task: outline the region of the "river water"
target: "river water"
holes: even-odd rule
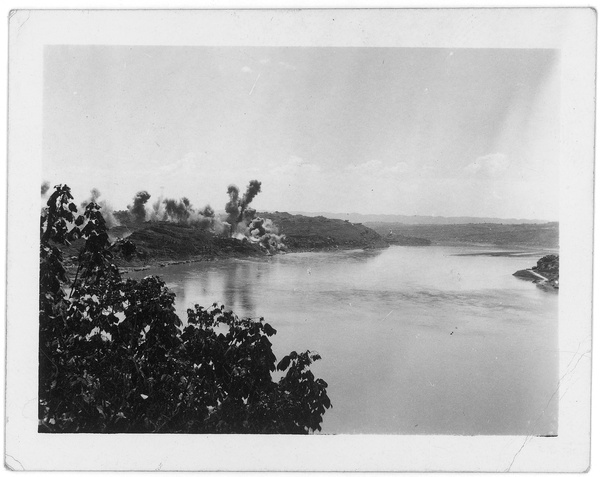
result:
[[[323,433],[499,435],[557,434],[558,401],[555,393],[558,383],[558,295],[511,276],[516,270],[531,267],[541,255],[517,256],[458,255],[482,251],[474,247],[392,247],[385,249],[278,255],[264,260],[230,260],[185,264],[133,273],[133,279],[157,273],[177,295],[177,312],[185,320],[185,310],[196,302],[206,307],[219,301],[242,316],[264,317],[278,332],[271,340],[278,360],[291,351],[316,350],[323,358],[312,366],[314,374],[328,382],[328,394],[334,406],[324,414]]]

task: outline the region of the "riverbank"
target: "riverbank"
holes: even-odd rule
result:
[[[117,258],[116,263],[124,271],[137,271],[153,267],[162,267],[176,264],[237,258],[266,258],[277,252],[267,249],[249,238],[233,238],[215,234],[210,231],[185,224],[166,222],[148,222],[127,227],[118,227],[108,232],[113,239],[126,238],[136,245],[136,253],[127,260],[123,258]],[[262,217],[272,221],[276,230],[283,238],[284,252],[296,253],[364,249],[378,249],[390,247],[379,234],[361,224],[352,224],[343,220],[278,213],[261,213]]]
[[[559,287],[559,256],[551,254],[552,255],[547,255],[538,260],[536,266],[528,269],[519,270],[512,275],[515,277],[530,281],[545,289],[558,291]]]

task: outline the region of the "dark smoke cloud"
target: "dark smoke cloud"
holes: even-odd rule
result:
[[[239,225],[244,220],[246,227],[255,217],[256,211],[248,206],[259,192],[261,189],[261,183],[256,180],[251,180],[244,194],[240,200],[239,195],[239,189],[234,185],[229,185],[227,192],[230,199],[225,208],[226,213],[228,214],[227,221],[230,225],[232,235],[236,233]]]
[[[250,223],[247,229],[247,234],[250,240],[251,241],[257,243],[267,251],[274,253],[287,250],[283,242],[286,236],[282,235],[278,235],[278,231],[270,219],[266,219],[259,217],[255,217]]]
[[[230,185],[227,190],[229,197],[229,201],[225,207],[227,215],[226,221],[230,228],[229,232],[231,236],[243,240],[247,239],[254,243],[258,244],[268,252],[273,253],[287,250],[283,242],[285,236],[279,235],[274,225],[270,219],[265,219],[258,217],[255,209],[248,206],[261,190],[261,182],[255,180],[251,180],[243,196],[239,198],[239,189],[234,185]]]
[[[133,205],[128,206],[128,208],[135,221],[139,222],[143,222],[146,217],[146,212],[145,205],[151,196],[147,191],[140,191],[134,196],[133,201]]]
[[[209,205],[206,205],[202,211],[201,210],[201,214],[205,217],[210,218],[214,218],[215,216],[215,212],[213,208]]]
[[[261,190],[261,182],[255,180],[251,180],[247,188],[246,192],[243,196],[240,205],[243,210],[251,203],[254,198]]]
[[[44,181],[41,185],[41,194],[42,198],[48,191],[50,187],[50,183],[48,181]]]
[[[226,203],[225,208],[225,212],[228,214],[227,221],[230,224],[233,234],[235,226],[238,222],[238,218],[240,214],[239,205],[239,189],[234,185],[230,185],[227,190],[230,200]]]
[[[156,222],[160,222],[164,221],[189,225],[205,230],[209,230],[215,233],[220,234],[229,229],[229,225],[222,223],[219,219],[215,217],[215,212],[209,204],[202,209],[195,210],[189,199],[185,197],[180,199],[164,198],[161,195],[152,205],[151,210],[147,210],[145,220]],[[132,212],[133,206],[129,206],[128,216],[135,221],[136,219]]]
[[[174,199],[164,199],[165,211],[164,215],[163,220],[169,220],[175,222],[187,222],[194,211],[190,203],[189,199],[184,197],[178,201]]]

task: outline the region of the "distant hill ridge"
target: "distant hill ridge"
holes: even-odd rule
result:
[[[366,225],[382,236],[395,236],[402,235],[430,240],[432,244],[446,245],[467,244],[490,245],[496,247],[532,247],[550,249],[559,249],[559,223],[553,222],[538,224],[507,224],[485,223],[453,224],[409,224],[382,222],[367,222]]]
[[[382,222],[409,224],[424,224],[428,225],[457,224],[479,224],[483,223],[500,224],[542,224],[554,222],[547,220],[506,218],[480,217],[463,216],[455,217],[413,215],[375,214],[343,213],[321,212],[290,212],[290,214],[301,215],[312,217],[322,216],[327,218],[347,220],[353,223]]]

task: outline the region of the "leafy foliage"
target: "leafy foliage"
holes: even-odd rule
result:
[[[316,379],[308,367],[321,356],[311,352],[291,353],[277,363],[269,339],[277,331],[263,320],[240,318],[216,304],[206,309],[197,305],[187,311],[188,319],[184,327],[174,309],[175,296],[157,276],[151,276],[138,281],[123,278],[113,262],[115,254],[130,256],[135,253],[135,245],[127,240],[110,243],[105,223],[97,204],[90,202],[79,216],[68,186],[55,186],[42,214],[40,232],[39,432],[279,433],[309,433],[319,429],[325,410],[331,406],[323,379]],[[60,246],[79,238],[86,240],[78,255],[78,269],[71,281],[63,264]],[[271,373],[277,370],[285,374],[275,383]]]

